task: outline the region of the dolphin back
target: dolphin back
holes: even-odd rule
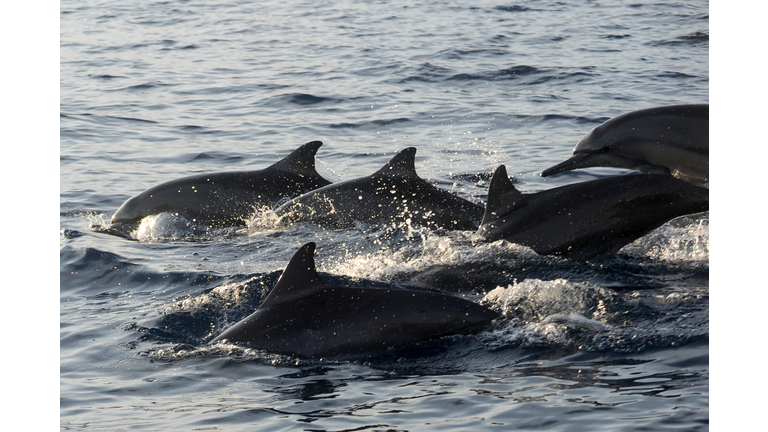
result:
[[[166,212],[179,213],[198,223],[218,227],[245,225],[245,219],[254,214],[256,208],[267,206],[271,207],[283,198],[291,198],[314,189],[328,185],[330,182],[318,174],[315,168],[315,155],[322,142],[313,141],[303,145],[281,160],[266,169],[253,171],[222,172],[196,175],[170,181],[150,188],[140,194],[126,200],[115,213],[112,218],[112,225],[133,224],[148,216]]]
[[[346,228],[354,226],[356,222],[394,224],[404,223],[435,228],[467,230],[475,230],[482,218],[483,208],[448,191],[437,188],[418,176],[414,161],[416,149],[411,147],[402,150],[372,175],[329,185],[312,191],[296,198],[275,209],[283,224],[310,222],[323,226],[338,228]]]
[[[247,344],[253,347],[276,353],[308,358],[334,357],[340,358],[381,353],[390,347],[431,339],[451,334],[475,332],[500,315],[496,312],[475,303],[454,296],[437,293],[396,289],[354,288],[326,284],[317,274],[314,265],[315,243],[307,243],[296,252],[268,297],[255,312],[226,330],[209,343],[216,343],[224,341]]]
[[[565,258],[589,261],[608,257],[624,246],[676,217],[708,210],[708,189],[689,184],[670,176],[647,174],[634,174],[600,179],[563,186],[536,193],[523,195],[522,200],[508,190],[512,186],[502,179],[497,182],[492,181],[489,190],[489,209],[497,212],[487,211],[478,233],[487,241],[504,240],[529,247],[541,255],[555,255]]]
[[[594,129],[581,139],[574,149],[574,153],[591,150],[595,151],[600,150],[607,146],[615,146],[625,143],[649,141],[671,146],[682,147],[691,151],[696,151],[708,154],[709,146],[709,104],[691,104],[689,105],[676,105],[657,107],[638,110],[622,114],[612,118]]]

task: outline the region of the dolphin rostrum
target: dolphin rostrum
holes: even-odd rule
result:
[[[510,242],[527,246],[542,255],[555,255],[566,258],[588,261],[607,257],[626,245],[676,217],[708,210],[709,189],[690,184],[667,175],[637,174],[605,178],[568,185],[530,194],[523,194],[514,187],[507,175],[505,165],[500,165],[490,181],[486,210],[478,233],[488,241],[504,239]]]
[[[257,310],[210,341],[211,344],[224,341],[247,344],[254,348],[276,353],[308,358],[332,357],[336,358],[380,353],[390,347],[461,333],[472,333],[501,315],[478,304],[455,296],[437,293],[399,289],[360,288],[334,286],[323,281],[316,271],[314,257],[315,243],[307,243],[295,253],[272,290]]]
[[[709,165],[708,161],[709,147],[709,104],[693,104],[666,106],[639,110],[619,115],[592,129],[576,145],[571,158],[542,172],[543,177],[575,169],[590,167],[610,167],[635,169],[645,173],[665,173],[694,184],[703,185],[708,184]]]
[[[331,183],[316,172],[315,165],[315,154],[323,142],[313,141],[303,145],[281,160],[266,169],[254,171],[224,172],[197,175],[170,181],[153,187],[125,201],[116,212],[111,219],[113,227],[138,223],[144,217],[165,212],[182,214],[197,223],[217,227],[245,225],[245,219],[254,213],[256,208],[262,206],[274,206],[281,198],[290,198]]]
[[[279,207],[275,211],[283,224],[301,221],[309,221],[323,226],[342,227],[352,226],[355,222],[378,223],[408,222],[414,225],[457,230],[476,230],[483,213],[483,207],[446,191],[438,188],[420,178],[416,172],[414,164],[416,149],[411,147],[399,152],[381,169],[369,176],[337,183],[317,189],[295,198]]]

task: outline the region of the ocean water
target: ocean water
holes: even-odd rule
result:
[[[409,226],[364,225],[334,230],[301,224],[275,229],[256,211],[246,227],[208,231],[167,215],[147,219],[129,239],[100,232],[123,201],[158,183],[198,173],[265,168],[307,141],[324,141],[317,155],[318,172],[334,182],[370,175],[405,147],[417,147],[416,172],[431,183],[484,206],[490,174],[503,163],[520,191],[529,192],[627,172],[598,168],[541,179],[540,171],[565,159],[583,134],[616,114],[651,106],[709,102],[709,2],[602,1],[350,2],[116,2],[104,1],[60,2],[59,422],[61,430],[557,430],[709,430],[709,213],[676,219],[600,263],[581,263],[544,256],[508,242],[479,243],[470,232],[432,230]],[[206,338],[244,317],[259,305],[294,252],[307,241],[317,242],[317,268],[329,282],[440,289],[487,305],[505,315],[480,334],[447,337],[370,358],[310,361],[231,345],[207,346]]]

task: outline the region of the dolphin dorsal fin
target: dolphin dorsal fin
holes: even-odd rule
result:
[[[405,177],[418,177],[415,168],[415,161],[416,147],[410,147],[402,150],[397,154],[383,167],[372,175],[390,177],[394,176]]]
[[[308,292],[325,284],[316,271],[314,257],[314,252],[316,246],[314,242],[310,242],[301,247],[290,260],[285,269],[270,293],[262,304],[259,309],[275,306],[275,305],[296,299],[303,296]]]
[[[315,163],[315,157],[318,150],[322,143],[321,141],[312,141],[303,145],[276,163],[266,169],[286,171],[315,175],[319,176],[316,170]]]
[[[500,217],[511,211],[522,203],[524,196],[513,185],[507,174],[506,169],[504,165],[500,165],[494,173],[490,182],[486,207],[481,226]]]

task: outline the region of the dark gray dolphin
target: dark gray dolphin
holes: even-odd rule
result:
[[[144,217],[165,212],[179,213],[198,223],[216,227],[244,225],[245,219],[254,213],[254,209],[261,206],[274,206],[281,198],[290,198],[332,183],[316,173],[315,164],[315,154],[323,142],[313,141],[303,145],[278,162],[267,168],[256,171],[225,172],[197,175],[170,181],[153,187],[125,201],[113,216],[111,220],[113,227],[139,222]]]
[[[676,217],[708,210],[708,189],[696,186],[665,175],[638,174],[605,178],[568,185],[532,194],[522,194],[513,186],[502,164],[495,172],[490,182],[486,210],[478,233],[488,241],[502,239],[530,247],[538,253],[544,255],[552,255],[579,260],[592,260],[607,257],[638,238]]]
[[[414,162],[416,149],[411,147],[403,150],[396,155],[382,168],[370,176],[332,184],[309,192],[282,205],[275,210],[282,223],[291,223],[301,221],[309,221],[323,226],[346,227],[353,225],[355,221],[370,223],[386,223],[410,221],[412,225],[459,230],[476,230],[484,210],[481,206],[432,185],[419,177],[415,170]]]
[[[210,341],[214,343],[226,340],[235,343],[246,343],[255,348],[277,353],[307,358],[340,357],[379,353],[390,347],[460,333],[471,333],[499,316],[496,312],[464,299],[445,294],[395,289],[357,288],[335,286],[325,283],[316,272],[314,259],[315,243],[307,243],[298,250],[289,262],[275,286],[257,310]]]
[[[636,169],[646,173],[665,173],[694,184],[708,184],[709,118],[709,104],[704,104],[666,106],[639,110],[620,115],[609,120],[589,132],[577,143],[571,158],[542,172],[543,177],[570,170],[588,167],[610,167]]]

